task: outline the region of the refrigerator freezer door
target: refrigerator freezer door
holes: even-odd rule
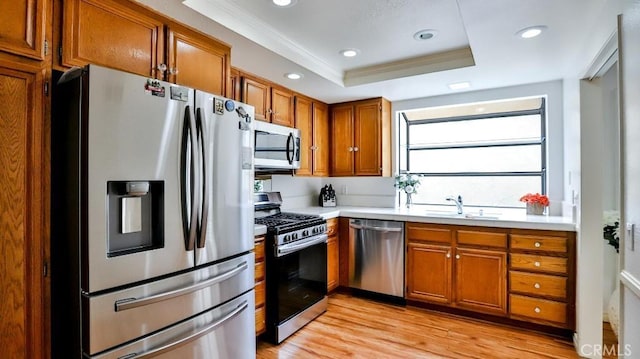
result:
[[[83,252],[89,254],[83,260],[83,290],[90,293],[170,273],[192,267],[194,263],[194,251],[186,251],[180,206],[180,161],[183,121],[194,116],[184,113],[188,108],[192,109],[193,90],[180,87],[180,91],[171,91],[172,84],[159,81],[148,82],[148,78],[90,65],[88,77],[88,89],[83,90],[85,101],[82,105],[82,141],[86,141],[84,145],[81,176],[85,177],[86,207],[81,211],[87,214],[82,239]],[[163,221],[163,243],[154,249],[115,256],[108,256],[108,212],[107,185],[108,181],[158,181],[163,183],[164,209],[157,220]]]
[[[146,284],[105,294],[83,298],[83,310],[86,314],[83,352],[92,355],[114,347],[122,343],[130,341],[166,327],[223,303],[242,293],[251,291],[254,285],[254,253],[249,253],[211,266]],[[255,322],[243,329],[247,332],[252,333]],[[253,314],[253,303],[246,311]],[[208,356],[195,356],[201,359]],[[253,339],[254,335],[247,335]]]
[[[231,301],[186,321],[172,326],[150,336],[101,354],[88,357],[96,359],[147,358],[165,359],[186,358],[220,358],[251,359],[256,357],[255,337],[251,331],[255,324],[254,311],[254,293],[251,291]]]
[[[196,118],[203,154],[204,192],[201,210],[202,216],[201,231],[196,252],[196,264],[199,265],[218,260],[225,257],[251,250],[254,246],[253,231],[254,216],[253,197],[253,183],[254,179],[253,162],[253,127],[254,107],[196,90]]]

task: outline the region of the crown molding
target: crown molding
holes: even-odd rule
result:
[[[293,41],[283,34],[277,31],[267,23],[247,13],[232,1],[226,0],[184,0],[183,4],[252,41],[319,75],[343,87],[343,72],[332,67],[297,43]]]
[[[370,66],[349,70],[345,72],[344,83],[346,87],[359,85],[405,77],[420,75],[424,74],[461,68],[476,65],[470,48],[469,46],[462,48],[439,53]]]

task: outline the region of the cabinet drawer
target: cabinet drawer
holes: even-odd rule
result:
[[[528,235],[512,234],[510,237],[510,245],[511,249],[515,249],[537,251],[541,251],[561,253],[567,253],[567,238],[563,237]]]
[[[509,275],[510,287],[510,291],[540,296],[551,296],[560,299],[566,299],[566,290],[567,278],[563,277],[514,271],[510,271]]]
[[[483,231],[479,231],[457,230],[457,243],[460,244],[466,245],[487,246],[492,247],[507,248],[507,233],[491,232]]]
[[[260,241],[255,243],[254,252],[255,250],[255,260],[256,262],[263,261],[265,257],[265,244],[264,239]]]
[[[327,236],[329,236],[329,237],[337,234],[338,232],[338,222],[337,218],[332,218],[327,220]]]
[[[567,274],[567,258],[553,257],[537,255],[522,254],[512,253],[510,256],[511,261],[510,262],[511,269],[518,269],[538,271],[561,274]]]
[[[519,316],[561,324],[565,324],[567,316],[567,305],[564,303],[548,300],[534,298],[512,294],[510,297],[510,312],[512,316]]]
[[[410,240],[419,240],[424,241],[444,243],[451,244],[453,236],[453,230],[450,229],[443,226],[437,226],[429,224],[413,223],[408,222],[406,225],[407,238]]]
[[[263,305],[265,302],[265,289],[266,289],[265,285],[265,281],[264,280],[255,284],[255,306],[257,307]]]
[[[261,262],[257,262],[256,261],[254,270],[255,272],[255,282],[258,282],[263,280],[265,275],[265,262],[263,261],[259,261]]]
[[[255,310],[255,319],[256,335],[258,335],[266,331],[266,323],[265,306],[260,306],[262,307],[257,307]]]

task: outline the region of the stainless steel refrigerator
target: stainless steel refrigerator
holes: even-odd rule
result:
[[[52,353],[54,358],[255,358],[253,219],[253,107],[189,88],[92,65],[58,74],[60,78],[53,90],[52,125],[52,219]]]

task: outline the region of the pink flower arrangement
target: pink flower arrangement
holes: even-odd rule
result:
[[[547,196],[537,193],[533,194],[529,193],[518,199],[522,202],[541,205],[545,207],[549,206],[549,200]]]

